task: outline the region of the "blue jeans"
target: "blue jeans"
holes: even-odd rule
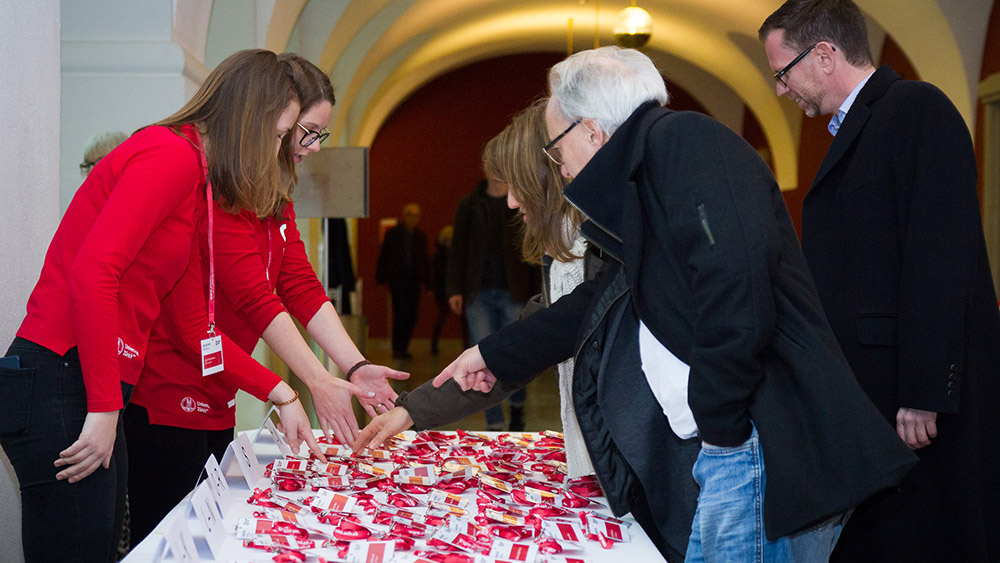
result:
[[[515,321],[523,308],[524,303],[516,303],[512,301],[508,289],[483,289],[478,292],[473,300],[464,307],[469,330],[470,343],[473,347],[482,339],[498,331],[507,325]],[[499,404],[485,410],[487,426],[492,427],[502,426],[504,422],[503,406]],[[522,388],[508,398],[512,406],[520,407],[524,405],[526,398],[526,391]]]
[[[766,475],[762,450],[755,426],[751,436],[742,446],[722,447],[704,444],[691,473],[701,487],[686,556],[686,562],[760,562],[775,563],[798,562],[827,562],[848,515],[838,515],[811,529],[775,540],[768,540],[765,535],[763,517],[763,502],[766,486]]]

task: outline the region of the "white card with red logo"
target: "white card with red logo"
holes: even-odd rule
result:
[[[500,538],[494,538],[490,549],[489,556],[499,560],[523,562],[534,562],[538,554],[538,546],[533,543],[518,543]]]
[[[395,541],[373,541],[367,542],[355,541],[350,543],[346,558],[349,563],[386,563],[393,560],[395,548]]]
[[[439,503],[464,509],[467,507],[470,501],[468,499],[461,496],[436,489],[434,489],[429,492],[428,502]]]
[[[546,533],[555,539],[572,542],[582,542],[586,540],[586,536],[580,525],[576,522],[556,520],[542,520],[542,531]]]
[[[545,559],[546,563],[591,563],[589,559],[577,556],[550,555]]]
[[[223,358],[222,337],[217,335],[217,336],[206,338],[201,341],[201,354],[202,370],[203,376],[208,376],[223,371],[224,367]]]
[[[593,515],[588,518],[588,531],[593,534],[602,535],[613,541],[620,542],[630,542],[630,538],[627,523],[620,521],[600,518]]]
[[[339,512],[350,512],[356,503],[356,498],[341,494],[328,489],[320,489],[316,494],[311,502],[311,506],[318,509]]]
[[[221,512],[224,516],[229,507],[233,504],[234,500],[224,473],[221,468],[214,455],[211,453],[205,465],[206,481],[208,484],[210,492],[218,505]]]

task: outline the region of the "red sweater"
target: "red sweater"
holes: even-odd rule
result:
[[[328,299],[309,262],[294,219],[294,210],[290,204],[286,212],[288,219],[281,221],[271,218],[261,220],[252,213],[228,214],[215,205],[216,316],[217,328],[229,336],[240,349],[236,355],[224,350],[225,371],[202,378],[197,343],[204,335],[206,317],[203,309],[192,309],[198,318],[188,331],[178,328],[188,310],[183,292],[173,294],[165,301],[163,314],[154,326],[145,368],[131,401],[148,409],[150,423],[202,430],[221,430],[235,426],[234,410],[237,387],[244,387],[239,381],[258,379],[268,382],[267,392],[277,383],[277,377],[249,357],[264,330],[285,307],[303,324],[307,324]],[[179,286],[202,290],[202,295],[188,295],[192,300],[203,299],[208,270],[206,224],[199,228],[200,275],[189,285],[183,281]]]
[[[134,384],[140,375],[150,329],[160,310],[160,303],[184,272],[189,260],[199,197],[204,199],[203,174],[200,157],[192,142],[164,127],[152,126],[137,132],[99,162],[76,193],[51,242],[38,281],[27,303],[27,315],[16,334],[61,355],[74,347],[78,348],[86,391],[88,412],[105,412],[122,408],[120,381]],[[193,139],[198,135],[191,127],[183,128]]]

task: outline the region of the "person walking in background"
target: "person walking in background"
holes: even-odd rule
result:
[[[469,332],[470,345],[475,345],[482,339],[516,320],[528,299],[539,290],[537,269],[524,262],[521,258],[523,227],[517,212],[507,206],[508,185],[494,179],[484,179],[459,202],[455,216],[453,241],[448,264],[447,289],[451,310],[457,315],[465,314]],[[510,411],[510,423],[507,429],[514,431],[524,430],[525,389],[521,389],[509,397]],[[503,430],[505,426],[502,405],[497,405],[485,411],[487,430]]]
[[[409,203],[402,208],[402,222],[386,232],[378,258],[376,270],[376,284],[381,285],[388,283],[392,301],[393,326],[392,333],[393,358],[408,359],[412,357],[408,350],[413,331],[417,321],[422,287],[430,287],[430,268],[426,235],[418,226],[421,216],[419,204]]]
[[[951,101],[932,84],[903,80],[888,65],[875,69],[869,47],[865,17],[851,0],[791,0],[768,17],[758,31],[776,80],[776,93],[793,99],[808,116],[832,115],[828,128],[834,139],[803,203],[802,246],[828,319],[859,383],[898,435],[923,460],[899,487],[860,505],[848,523],[833,555],[834,561],[1000,561],[1000,485],[996,482],[1000,460],[1000,423],[994,413],[1000,394],[1000,323],[983,234],[977,190],[977,168],[969,129]]]
[[[440,230],[437,239],[436,249],[432,264],[432,278],[434,296],[437,304],[438,312],[433,330],[431,342],[431,354],[436,357],[439,353],[439,342],[441,332],[450,312],[447,291],[447,267],[453,235],[453,228],[450,224]]]

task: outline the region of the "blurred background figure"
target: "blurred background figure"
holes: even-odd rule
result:
[[[379,286],[388,283],[392,301],[392,312],[393,318],[392,339],[393,357],[399,359],[408,359],[412,357],[409,352],[409,344],[418,316],[421,286],[430,287],[430,268],[426,235],[418,226],[421,216],[419,204],[409,203],[402,208],[402,222],[387,231],[379,255],[376,271],[376,281]]]
[[[83,162],[79,165],[82,176],[86,177],[97,163],[127,138],[126,134],[119,131],[108,131],[91,136],[85,145],[83,156]]]
[[[437,239],[436,249],[432,263],[432,276],[433,290],[438,312],[433,330],[431,342],[431,354],[436,357],[439,353],[439,342],[442,329],[447,320],[450,309],[447,291],[447,269],[449,254],[453,236],[453,228],[450,224],[440,230]]]
[[[484,179],[459,203],[455,216],[453,241],[448,264],[447,287],[450,307],[456,315],[465,314],[472,346],[515,320],[530,297],[539,291],[540,279],[537,269],[522,261],[523,222],[519,218],[519,213],[507,206],[508,185],[495,179]],[[527,396],[523,388],[510,396],[510,419],[509,430],[519,431],[524,429],[524,404]],[[505,430],[504,413],[500,404],[486,410],[487,430]]]

